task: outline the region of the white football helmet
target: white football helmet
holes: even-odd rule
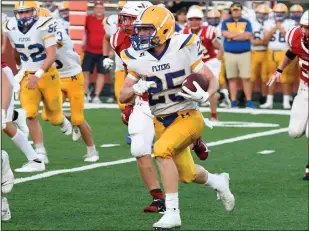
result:
[[[203,21],[204,15],[202,10],[198,8],[191,8],[188,12],[186,16],[188,20],[188,24],[187,22],[188,27],[194,30],[197,30],[201,28],[203,24]]]
[[[308,10],[304,12],[301,18],[300,23],[302,38],[302,39],[305,44],[309,44],[309,10]]]
[[[119,14],[118,21],[118,26],[124,31],[129,34],[133,34],[134,30],[133,27],[133,23],[141,11],[153,5],[151,2],[147,1],[128,1],[124,6],[120,12]]]

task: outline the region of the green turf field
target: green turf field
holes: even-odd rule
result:
[[[151,199],[141,180],[135,163],[131,158],[129,146],[125,142],[127,127],[122,124],[118,109],[89,109],[85,111],[87,119],[92,127],[95,142],[100,153],[99,164],[88,164],[92,169],[75,168],[88,165],[82,160],[87,151],[82,142],[74,143],[70,137],[64,137],[58,128],[53,127],[46,122],[42,122],[50,163],[45,171],[55,175],[43,179],[33,178],[26,178],[36,174],[15,173],[17,183],[7,196],[12,214],[12,220],[2,225],[3,230],[63,230],[67,229],[92,230],[149,230],[159,218],[159,214],[145,214],[141,211],[145,205],[150,204]],[[211,130],[206,128],[203,137],[210,144],[211,154],[204,163],[196,158],[196,162],[204,166],[212,173],[229,172],[231,179],[231,188],[236,198],[236,206],[233,213],[226,212],[221,202],[216,200],[216,193],[209,187],[192,184],[188,185],[180,184],[180,204],[183,230],[205,230],[209,229],[242,230],[268,229],[277,230],[308,230],[308,183],[302,180],[305,165],[307,161],[306,148],[306,139],[292,140],[284,129],[288,126],[289,115],[261,115],[226,113],[219,113],[220,121],[271,123],[273,127],[216,127]],[[12,170],[19,167],[27,160],[6,136],[2,141],[3,148],[9,153]],[[257,133],[259,137],[244,140],[245,135]],[[116,147],[104,148],[99,146],[103,144],[120,144]],[[274,150],[273,154],[265,155],[257,153],[266,150]],[[274,130],[279,134],[261,133]],[[53,170],[64,170],[62,174]],[[240,137],[236,142],[234,137]],[[209,113],[204,113],[206,118]]]

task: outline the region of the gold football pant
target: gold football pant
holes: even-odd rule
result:
[[[195,179],[196,175],[196,169],[195,164],[193,160],[189,146],[190,145],[201,136],[204,128],[204,122],[202,114],[196,110],[187,110],[175,113],[165,116],[155,116],[154,119],[155,132],[157,140],[153,147],[155,157],[172,158],[178,170],[180,180],[185,183],[190,183]]]
[[[29,89],[26,87],[28,82],[28,77],[35,74],[32,72],[25,72],[24,77],[21,82],[20,99],[22,107],[27,113],[27,118],[31,119],[38,115],[39,106],[41,99],[46,109],[46,116],[52,125],[59,125],[63,122],[62,107],[62,103],[61,86],[60,81],[59,74],[56,67],[51,67],[41,78],[38,85],[35,89]]]
[[[61,87],[63,103],[67,97],[68,98],[70,103],[71,117],[71,121],[73,125],[77,126],[81,125],[84,121],[84,77],[82,72],[75,76],[61,78]],[[46,113],[45,106],[42,113],[42,119],[44,120],[48,120]]]

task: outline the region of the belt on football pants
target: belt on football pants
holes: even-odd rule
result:
[[[156,118],[159,122],[163,123],[163,125],[165,128],[172,124],[177,117],[178,117],[178,113],[172,113],[172,114],[165,116],[160,117],[156,117]]]

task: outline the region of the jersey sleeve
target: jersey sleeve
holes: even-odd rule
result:
[[[188,61],[190,65],[191,69],[191,71],[195,73],[199,71],[203,66],[202,56],[203,52],[203,49],[201,45],[201,42],[200,37],[194,34],[188,34],[187,38],[186,39],[181,46],[180,49],[186,49],[187,52],[186,53],[188,56]]]
[[[56,20],[52,18],[48,18],[42,22],[40,26],[37,27],[37,28],[40,32],[40,34],[44,42],[44,47],[46,48],[50,46],[58,44],[57,43],[57,35],[56,37],[57,28],[58,24]]]
[[[122,58],[123,64],[126,68],[128,73],[127,76],[129,78],[137,82],[139,79],[140,77],[135,71],[134,72],[130,66],[130,60],[134,59],[134,57],[133,57],[129,54],[128,49],[124,49],[126,50],[121,51],[120,56],[121,60]]]
[[[216,27],[211,26],[209,29],[210,29],[209,35],[208,35],[210,40],[212,41],[216,40],[218,36],[217,33]]]
[[[292,41],[293,43],[293,38],[294,34],[297,29],[296,25],[295,27],[293,27],[289,30],[287,32],[285,36],[285,40],[288,44],[291,49],[293,46]]]
[[[3,23],[2,27],[2,31],[4,35],[5,36],[7,37],[10,42],[10,43],[13,49],[14,48],[15,50],[15,43],[14,45],[13,41],[10,36],[10,32],[11,30],[9,26],[10,20],[8,20],[4,23]]]

